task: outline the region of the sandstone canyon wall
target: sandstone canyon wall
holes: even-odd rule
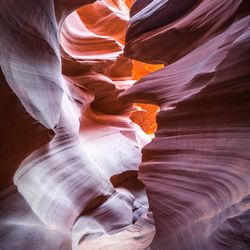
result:
[[[226,249],[245,250],[250,249],[250,88],[250,28],[250,3],[245,0],[216,1],[212,0],[139,0],[135,1],[111,0],[96,1],[92,0],[0,0],[0,61],[1,65],[0,88],[1,129],[0,146],[1,167],[0,172],[0,249],[39,249],[50,250],[128,249],[177,250]],[[159,105],[160,111],[157,115],[157,130],[154,138],[143,132],[153,133],[156,127],[155,118]],[[144,73],[137,68],[150,65]],[[143,112],[132,113],[138,105]],[[141,127],[130,120],[140,123]]]
[[[126,38],[125,56],[151,63],[165,63],[166,67],[143,78],[120,96],[123,100],[135,102],[149,102],[156,103],[162,108],[157,118],[158,128],[155,139],[143,149],[143,161],[140,167],[139,176],[146,186],[150,207],[153,212],[156,229],[156,235],[151,246],[155,249],[250,249],[250,216],[249,189],[250,181],[249,152],[250,146],[250,115],[249,89],[250,72],[249,61],[250,45],[249,14],[250,6],[248,1],[157,1],[137,1],[131,11],[132,16]]]

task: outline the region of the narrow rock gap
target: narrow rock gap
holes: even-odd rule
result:
[[[150,234],[146,236],[147,240],[143,244],[149,245],[154,234],[154,229],[152,215],[148,211],[148,202],[144,184],[138,178],[138,168],[141,162],[141,152],[143,147],[151,141],[157,128],[156,117],[159,107],[153,104],[133,103],[124,103],[118,97],[120,93],[132,86],[135,81],[148,74],[163,67],[163,65],[152,65],[130,59],[123,56],[123,49],[125,45],[125,36],[128,19],[128,12],[123,15],[126,20],[120,19],[120,31],[113,34],[113,30],[101,29],[103,24],[95,21],[99,14],[92,8],[93,4],[88,5],[80,8],[66,18],[62,26],[61,37],[63,74],[71,92],[73,89],[72,99],[77,102],[81,112],[79,137],[83,147],[89,154],[94,163],[93,168],[100,169],[100,174],[106,176],[114,188],[114,192],[110,195],[102,195],[92,198],[82,210],[74,224],[71,235],[82,234],[81,238],[73,242],[79,244],[83,247],[88,240],[95,240],[99,237],[118,229],[126,231],[126,227],[131,227],[132,232],[142,221],[146,220],[145,229],[139,234],[142,239],[149,229]],[[110,12],[109,16],[116,15],[101,2],[95,2],[97,8]],[[125,165],[112,168],[113,161],[110,156],[112,153],[121,160],[115,164]],[[122,12],[130,10],[125,6],[112,6]],[[96,233],[88,233],[88,227],[96,227]],[[105,211],[109,211],[109,216],[115,221],[109,221],[105,216]],[[116,144],[122,143],[120,149],[116,152]],[[104,147],[109,148],[112,143],[113,150],[105,151]],[[138,132],[138,127],[135,123],[139,125],[143,131]],[[120,142],[115,140],[115,136],[120,137]],[[95,52],[95,42],[99,43]],[[129,6],[134,1],[127,1]],[[89,225],[83,227],[81,223]]]
[[[150,135],[151,138],[154,138],[154,134],[157,129],[156,114],[160,111],[160,107],[157,105],[150,103],[134,103],[133,105],[134,109],[131,113],[130,118],[133,122],[139,125],[146,134]],[[162,64],[149,64],[142,62],[134,60],[133,61],[132,76],[134,80],[139,80],[143,77],[147,75],[164,67],[164,65]]]

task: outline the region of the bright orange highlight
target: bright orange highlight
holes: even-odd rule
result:
[[[159,106],[151,104],[135,103],[134,106],[136,110],[132,112],[130,118],[133,122],[137,124],[142,128],[144,132],[150,135],[153,135],[157,128],[156,117],[156,116],[159,111]],[[160,69],[164,67],[164,65],[162,64],[147,64],[139,61],[133,60],[133,66],[132,73],[133,79],[138,80],[142,78],[144,76],[150,73]]]
[[[136,0],[125,0],[125,2],[129,9],[130,9],[135,1]]]
[[[133,79],[138,80],[142,78],[144,76],[150,73],[160,69],[164,67],[164,64],[147,64],[139,61],[133,60],[133,66],[132,73]]]

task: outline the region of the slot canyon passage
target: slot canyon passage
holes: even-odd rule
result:
[[[250,250],[250,24],[250,0],[31,0],[0,0],[0,132],[0,250],[7,250],[150,250]]]

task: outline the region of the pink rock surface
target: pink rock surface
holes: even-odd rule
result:
[[[0,248],[8,250],[40,249],[49,250],[131,249],[174,250],[226,249],[245,250],[250,249],[250,202],[250,177],[249,158],[250,138],[249,39],[250,7],[248,1],[140,0],[135,1],[112,0],[48,0],[33,0],[27,1],[9,0],[0,2],[0,114],[1,120],[0,155],[1,159],[0,178]],[[158,104],[161,109],[157,117],[158,128],[153,141],[129,118],[133,102]],[[166,64],[164,68],[147,75],[134,84],[131,58],[153,64]]]
[[[249,4],[245,1],[205,1],[196,1],[196,5],[179,15],[174,14],[180,9],[177,1],[151,1],[146,4],[140,0],[134,5],[136,10],[132,15],[128,31],[125,52],[130,57],[148,62],[164,62],[168,64],[165,68],[146,76],[120,95],[121,99],[132,102],[145,102],[158,104],[161,109],[157,117],[158,128],[155,139],[143,149],[143,161],[140,167],[139,176],[147,188],[149,205],[152,210],[156,227],[156,235],[151,246],[152,249],[249,249],[250,203],[249,204],[250,185],[249,150],[250,146],[249,127],[250,98],[249,43],[250,36],[249,27]],[[163,19],[160,27],[156,27],[158,17],[167,13],[171,10],[168,16],[169,20]]]
[[[92,249],[96,239],[102,237],[96,244],[106,241],[108,234],[116,234],[105,249],[115,249],[121,238],[125,238],[124,246],[137,244],[145,248],[151,243],[154,233],[153,217],[147,215],[148,205],[144,186],[137,178],[138,167],[141,161],[141,149],[150,140],[137,125],[133,124],[129,118],[130,104],[122,103],[116,96],[134,83],[131,74],[132,65],[130,60],[123,57],[123,45],[128,17],[128,9],[123,2],[123,16],[117,14],[114,8],[119,8],[111,1],[102,1],[94,5],[93,16],[89,15],[88,8],[79,10],[80,15],[86,15],[82,18],[72,10],[94,1],[31,1],[27,2],[17,1],[0,2],[1,10],[1,35],[0,39],[1,49],[1,117],[4,121],[1,125],[1,180],[0,207],[1,211],[0,230],[0,244],[3,249],[78,249],[79,243],[84,241],[82,248]],[[94,17],[94,8],[98,19],[121,22],[122,26],[111,30],[104,36],[92,23],[90,18]],[[143,233],[139,240],[136,230]],[[103,9],[109,10],[102,14]]]

